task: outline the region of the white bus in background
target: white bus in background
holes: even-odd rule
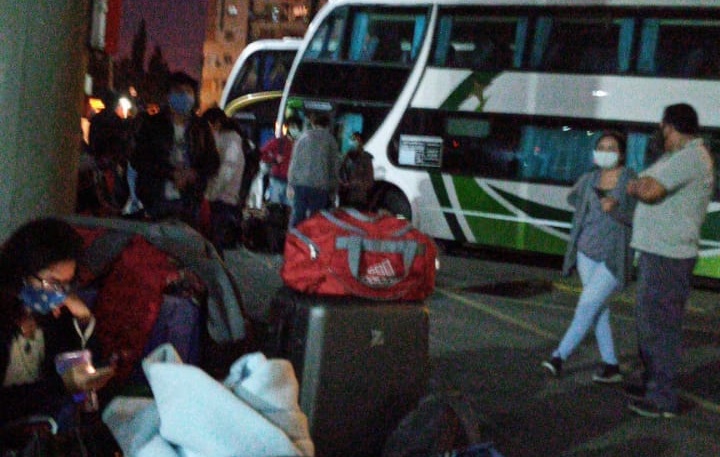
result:
[[[302,40],[298,38],[259,39],[248,44],[236,60],[223,90],[219,105],[236,123],[240,127],[244,134],[258,149],[274,136],[278,111],[284,85],[290,68],[300,46]],[[263,173],[258,173],[253,176],[254,169],[248,169],[246,179],[252,179],[248,192],[247,205],[251,208],[262,208],[265,190]]]
[[[312,22],[292,68],[282,98],[279,121],[293,110],[303,116],[315,110],[329,113],[343,151],[350,133],[361,130],[367,140],[366,149],[373,155],[379,205],[407,216],[422,230],[439,239],[548,254],[562,254],[568,241],[572,210],[565,200],[573,181],[592,167],[591,151],[601,129],[619,129],[628,135],[627,165],[640,172],[654,160],[659,152],[652,139],[665,106],[686,101],[698,110],[703,134],[717,158],[720,146],[720,2],[707,0],[524,0],[336,0],[321,10]],[[698,276],[720,277],[720,202],[714,198],[702,234],[700,259],[695,272]]]
[[[219,105],[231,117],[235,118],[256,145],[260,146],[274,135],[276,118],[283,88],[290,68],[302,40],[298,38],[283,38],[258,40],[248,44],[236,60],[222,93]]]

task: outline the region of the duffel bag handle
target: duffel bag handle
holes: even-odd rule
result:
[[[344,249],[348,251],[348,267],[352,275],[356,280],[369,287],[374,288],[386,288],[391,287],[406,279],[410,272],[414,260],[419,250],[419,243],[413,240],[386,240],[368,239],[358,236],[350,236],[346,237],[339,237],[336,241],[336,249]],[[372,252],[402,254],[404,271],[402,276],[387,281],[382,284],[376,284],[368,281],[360,276],[360,261],[363,253],[368,251]]]

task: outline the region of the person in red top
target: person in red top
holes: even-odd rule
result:
[[[279,203],[287,206],[291,206],[286,194],[288,170],[292,153],[294,140],[300,136],[302,125],[301,119],[295,116],[287,117],[285,122],[286,134],[279,138],[274,138],[268,141],[261,149],[261,161],[270,165],[269,190],[269,196],[268,200],[272,203]]]

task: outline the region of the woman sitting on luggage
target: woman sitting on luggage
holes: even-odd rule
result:
[[[70,393],[95,390],[104,386],[113,374],[113,369],[101,369],[93,374],[76,370],[61,378],[55,370],[55,356],[64,352],[90,348],[98,356],[94,337],[95,319],[85,303],[72,292],[72,283],[83,246],[82,238],[69,224],[58,219],[48,218],[31,221],[19,228],[3,245],[0,255],[0,374],[2,381],[0,392],[0,425],[37,414],[53,416],[62,428],[61,412],[73,411]]]

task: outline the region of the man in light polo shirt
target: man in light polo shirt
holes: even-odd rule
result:
[[[627,185],[627,193],[639,200],[635,210],[631,246],[639,253],[636,314],[636,322],[640,355],[645,370],[643,374],[644,386],[628,386],[628,394],[632,397],[628,404],[630,410],[644,417],[669,418],[679,414],[679,403],[675,383],[681,356],[683,313],[691,288],[690,282],[697,258],[700,231],[713,190],[714,182],[713,161],[708,149],[697,135],[699,129],[697,113],[689,104],[675,104],[665,108],[660,128],[664,142],[664,154],[637,179]]]

